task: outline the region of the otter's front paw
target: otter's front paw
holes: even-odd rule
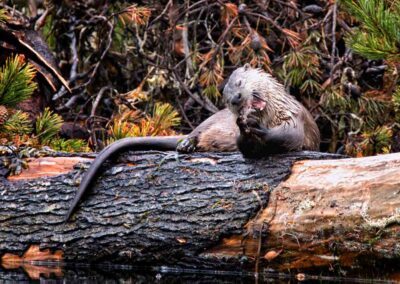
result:
[[[176,149],[178,152],[187,153],[191,153],[196,151],[197,140],[192,137],[188,137],[179,142],[176,148]]]
[[[244,116],[243,117],[242,115],[237,118],[236,123],[238,126],[241,133],[248,134],[250,132],[247,121]]]
[[[247,119],[247,125],[249,132],[255,136],[259,137],[259,138],[263,139],[268,136],[269,130],[269,129],[264,126],[260,123],[259,119],[253,116],[249,116]]]

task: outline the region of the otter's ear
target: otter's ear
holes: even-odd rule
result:
[[[245,71],[249,70],[251,67],[249,63],[247,63],[243,66]]]

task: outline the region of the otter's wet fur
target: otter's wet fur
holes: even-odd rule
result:
[[[253,68],[247,64],[235,70],[231,75],[223,91],[224,97],[229,109],[234,113],[240,130],[240,134],[238,138],[237,145],[239,149],[245,157],[255,158],[274,153],[305,150],[319,150],[320,136],[319,130],[312,116],[304,106],[292,96],[287,93],[283,85],[281,84],[269,74],[260,69]]]

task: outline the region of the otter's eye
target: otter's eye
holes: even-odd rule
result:
[[[240,93],[238,93],[237,98],[240,99],[242,98],[242,94]]]
[[[237,87],[240,87],[242,85],[242,81],[240,79],[236,84]]]

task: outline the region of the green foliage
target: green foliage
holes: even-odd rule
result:
[[[151,116],[146,116],[141,118],[133,117],[138,115],[136,112],[126,117],[116,117],[113,122],[109,130],[110,134],[110,138],[108,139],[108,143],[127,137],[149,136],[162,135],[160,136],[171,135],[176,135],[172,128],[179,125],[181,120],[177,111],[169,103],[155,103]],[[131,121],[127,121],[128,117]]]
[[[382,126],[365,132],[362,135],[364,139],[360,144],[364,156],[370,155],[374,155],[380,153],[386,153],[390,152],[390,147],[392,140],[392,134],[393,136],[392,130],[386,126]]]
[[[392,97],[392,101],[394,109],[395,114],[395,118],[396,122],[400,123],[400,85],[396,90]]]
[[[0,70],[0,105],[4,105],[10,107],[14,107],[20,102],[30,97],[38,85],[33,81],[35,75],[35,71],[34,67],[30,64],[24,62],[23,57],[17,55],[15,57],[7,59],[5,64]]]
[[[55,137],[61,128],[63,121],[61,117],[57,114],[56,114],[49,110],[49,108],[45,108],[44,112],[37,118],[35,126],[35,130],[36,136],[39,140],[42,145],[43,145],[47,144],[51,142],[50,140]]]
[[[8,17],[5,10],[4,9],[0,9],[0,23],[2,22],[6,22],[8,18]]]
[[[51,15],[49,15],[46,19],[45,25],[43,26],[42,31],[44,37],[48,45],[51,50],[55,50],[56,44],[56,37],[54,36],[53,29],[53,16]]]
[[[221,93],[219,91],[217,86],[215,85],[210,85],[205,88],[204,88],[202,92],[204,96],[206,96],[213,99],[217,99],[217,98],[221,97]]]
[[[88,146],[86,142],[86,141],[79,139],[70,139],[66,140],[61,138],[51,139],[50,146],[51,148],[57,151],[72,152],[84,152],[88,150]]]
[[[152,119],[154,122],[154,127],[159,130],[164,131],[169,129],[172,127],[177,126],[180,124],[181,118],[180,119],[179,114],[173,107],[173,106],[167,103],[156,103],[153,109],[153,112]]]
[[[352,34],[347,36],[347,43],[352,47],[354,51],[370,59],[384,59],[396,61],[400,61],[400,1],[394,1],[390,5],[388,1],[380,0],[341,0],[342,3],[348,8],[350,13],[361,22],[361,26]]]
[[[17,111],[9,118],[1,128],[0,131],[3,132],[12,137],[16,135],[26,135],[31,133],[33,129],[31,120],[29,118],[28,114],[21,111]]]
[[[330,89],[326,92],[326,97],[323,101],[323,107],[327,110],[333,112],[338,112],[341,110],[345,111],[350,108],[350,103],[351,105],[350,99],[344,96],[343,97],[339,91],[340,90]]]
[[[123,138],[135,136],[132,125],[128,122],[127,121],[115,120],[113,123],[112,127],[110,129],[110,137],[108,143],[110,143]]]
[[[283,73],[282,75],[286,85],[294,87],[298,87],[302,93],[306,93],[313,94],[318,93],[321,89],[321,87],[317,80],[320,80],[321,74],[318,57],[313,52],[313,46],[311,45],[302,48],[290,51],[284,58],[284,62],[282,68]]]

